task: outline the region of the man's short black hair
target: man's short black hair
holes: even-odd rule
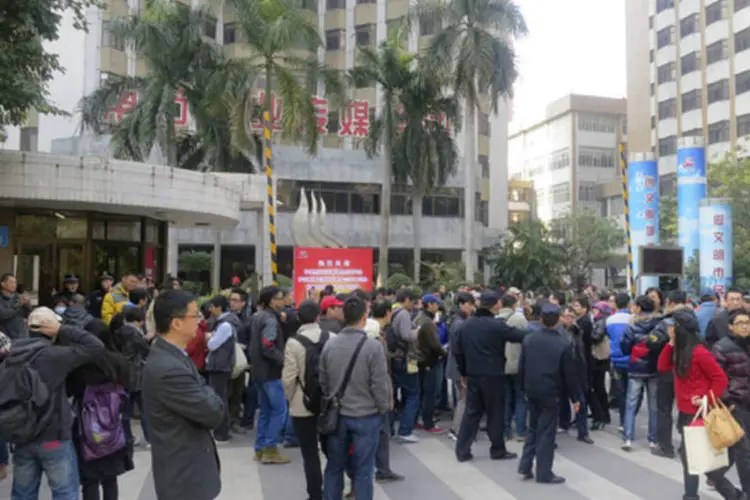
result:
[[[397,291],[396,294],[396,302],[400,303],[404,302],[408,300],[414,301],[416,300],[416,296],[414,292],[411,288],[404,288]]]
[[[248,296],[247,292],[241,288],[239,287],[235,287],[231,289],[230,295],[233,294],[237,294],[243,302],[247,302]]]
[[[544,304],[548,302],[549,301],[539,300],[538,300],[534,302],[534,303],[531,307],[531,319],[537,321],[541,320],[541,309]]]
[[[355,295],[351,295],[345,300],[343,308],[344,322],[346,326],[352,326],[358,324],[366,314],[367,310],[366,303],[359,297]]]
[[[229,310],[229,302],[226,296],[219,294],[210,299],[211,306],[220,308],[223,313]]]
[[[503,308],[510,308],[514,306],[518,303],[518,298],[514,295],[509,293],[505,293],[502,297],[501,299],[501,303]]]
[[[129,298],[128,296],[130,302],[136,305],[141,301],[148,298],[148,293],[147,289],[143,288],[136,288],[129,292]]]
[[[581,307],[588,311],[591,309],[589,299],[587,296],[583,295],[580,295],[576,296],[575,301],[578,302]],[[561,305],[563,305],[562,302]]]
[[[712,302],[713,302],[718,299],[717,298],[715,293],[709,293],[701,295],[700,300],[701,303]]]
[[[195,302],[195,296],[184,290],[166,290],[158,295],[154,302],[153,313],[156,330],[158,334],[165,334],[169,332],[171,323],[173,319],[185,317],[187,313],[189,304]]]
[[[122,318],[124,322],[132,323],[137,322],[145,322],[145,312],[142,308],[130,306],[126,306],[122,312]]]
[[[615,295],[615,305],[618,310],[626,309],[630,303],[630,297],[628,293],[624,292],[620,292]]]
[[[132,271],[127,271],[123,273],[122,278],[123,279],[127,278],[128,277],[138,277],[138,275],[136,272]]]
[[[5,273],[0,276],[0,283],[5,283],[8,279],[13,278],[15,278],[15,275],[12,273]]]
[[[279,287],[273,285],[262,288],[258,297],[258,303],[264,307],[269,307],[272,300],[278,295],[280,291]]]
[[[725,297],[728,297],[731,293],[743,295],[744,297],[744,293],[739,288],[735,287],[731,287],[729,288],[728,288],[725,294]]]
[[[356,295],[366,302],[370,302],[372,299],[372,295],[371,293],[361,289],[356,289],[352,294]]]
[[[541,313],[541,321],[544,326],[551,328],[555,326],[559,321],[561,313],[561,309],[557,308],[554,312]]]
[[[688,299],[686,292],[681,290],[673,290],[668,293],[668,298],[671,304],[683,304],[687,303]]]
[[[462,304],[469,303],[473,304],[476,302],[474,297],[471,293],[467,292],[459,292],[456,298],[456,302],[460,305],[464,305]]]
[[[382,319],[386,317],[388,313],[392,310],[392,303],[387,300],[379,300],[371,307],[372,315],[374,319]]]
[[[555,298],[561,307],[567,305],[567,298],[565,294],[565,293],[558,291],[550,293],[552,294],[550,295]]]
[[[304,300],[299,306],[297,310],[297,316],[299,320],[302,325],[311,324],[315,323],[318,319],[321,313],[320,307],[318,303],[312,300]]]
[[[82,294],[81,294],[75,293],[77,294],[73,294],[70,300],[70,304],[80,305],[81,306],[85,305],[86,299]]]
[[[733,325],[737,317],[742,315],[749,316],[750,316],[750,314],[747,309],[743,308],[739,308],[729,312],[728,317],[728,323],[729,325]]]
[[[640,309],[642,313],[654,313],[656,305],[654,301],[649,296],[645,295],[641,295],[636,298],[635,303]]]

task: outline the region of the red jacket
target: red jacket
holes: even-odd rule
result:
[[[725,373],[714,358],[709,350],[702,345],[697,345],[693,352],[688,375],[684,378],[679,377],[675,374],[674,385],[677,407],[680,412],[690,415],[694,415],[698,409],[691,401],[694,396],[710,396],[711,390],[718,397],[724,392],[728,384],[728,379]],[[673,357],[673,347],[667,344],[662,351],[658,360],[658,371],[663,372],[674,371],[675,367]]]
[[[195,337],[190,341],[186,347],[186,350],[189,356],[192,360],[199,371],[203,371],[205,368],[208,351],[206,336],[208,328],[205,321],[200,321]]]

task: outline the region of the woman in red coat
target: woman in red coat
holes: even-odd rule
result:
[[[683,435],[683,428],[691,423],[701,404],[702,398],[712,394],[721,395],[727,387],[728,380],[726,375],[703,342],[699,332],[700,328],[694,313],[688,309],[678,309],[665,319],[668,327],[669,343],[662,351],[658,360],[658,371],[663,372],[674,372],[674,389],[679,414],[677,422],[678,431]],[[742,494],[725,476],[727,468],[722,468],[706,474],[724,499],[731,500],[745,498]],[[683,436],[680,451],[683,467],[684,486],[685,492],[682,500],[698,500],[699,477],[688,473]]]
[[[203,319],[199,323],[195,337],[190,341],[186,347],[186,351],[200,373],[205,376],[205,368],[208,351],[206,335],[208,332],[207,320]]]

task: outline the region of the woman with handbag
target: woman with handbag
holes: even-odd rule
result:
[[[674,382],[676,402],[679,413],[677,421],[677,428],[682,437],[680,448],[680,455],[683,467],[684,494],[682,500],[698,500],[699,476],[690,474],[686,450],[685,427],[689,426],[695,421],[703,402],[711,393],[722,394],[728,385],[727,377],[706,346],[699,333],[699,325],[694,313],[688,309],[678,309],[665,318],[669,342],[662,351],[658,360],[658,371],[666,373],[672,371],[676,377]],[[706,473],[707,477],[714,483],[717,491],[726,500],[736,500],[746,498],[725,476],[726,468],[721,468]]]

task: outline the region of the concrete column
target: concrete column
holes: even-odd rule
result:
[[[178,272],[179,248],[177,233],[178,233],[177,229],[173,227],[169,227],[167,231],[167,273],[171,276],[177,276]]]
[[[221,288],[220,278],[221,266],[221,230],[216,229],[214,237],[213,254],[213,267],[211,277],[212,278],[211,283],[212,292],[218,292]]]

